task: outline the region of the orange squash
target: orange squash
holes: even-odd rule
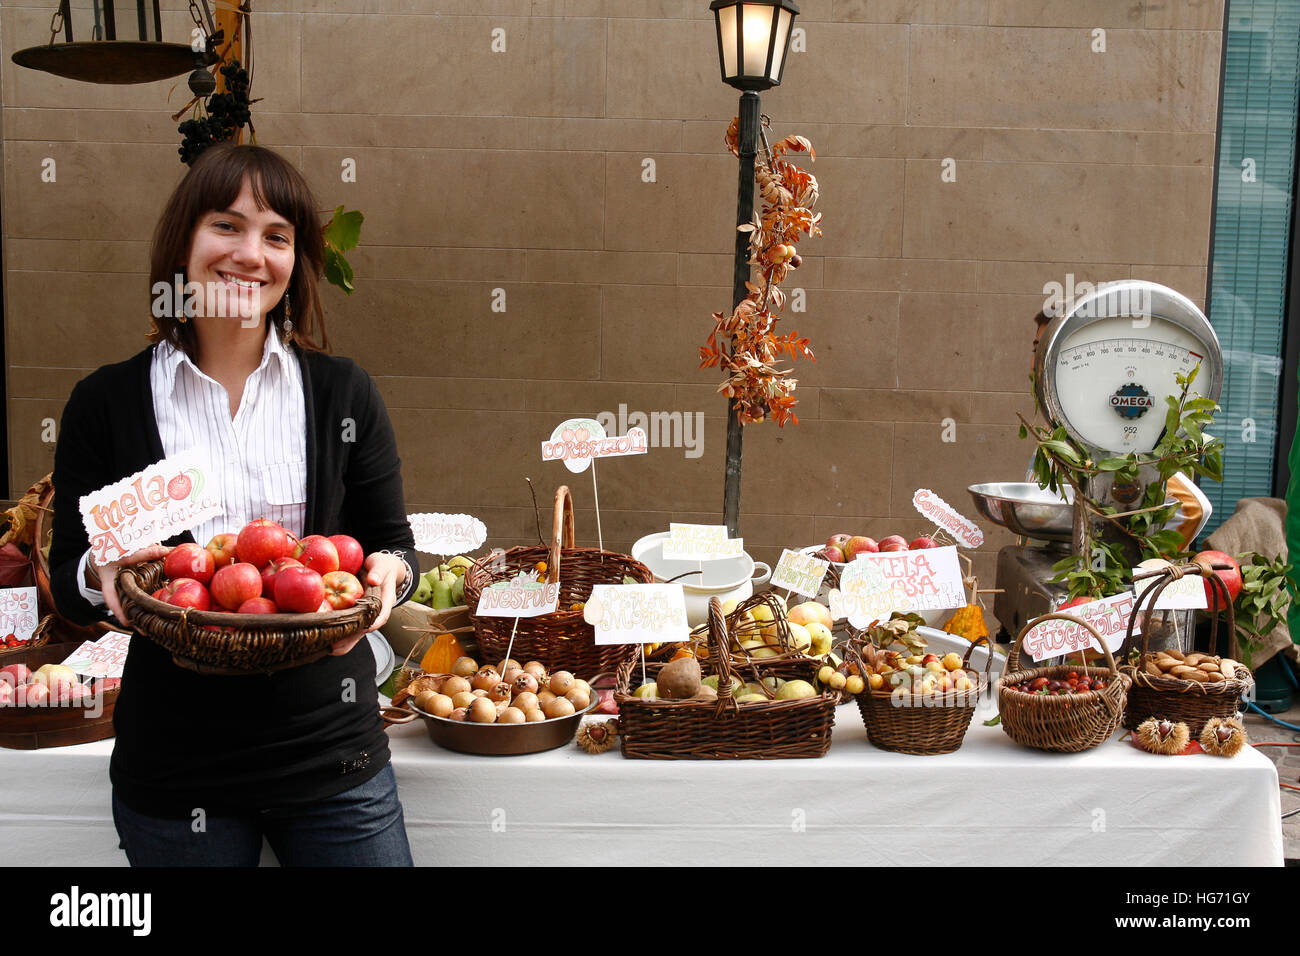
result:
[[[421,659],[420,667],[423,672],[433,674],[447,674],[451,673],[453,663],[460,657],[466,656],[466,652],[455,636],[449,633],[444,633],[437,636],[428,650]]]

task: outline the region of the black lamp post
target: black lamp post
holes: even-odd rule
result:
[[[710,7],[715,16],[722,80],[741,91],[739,112],[739,179],[737,217],[737,226],[752,222],[754,211],[754,169],[760,122],[759,92],[780,84],[791,41],[793,20],[800,10],[791,0],[713,0]],[[724,495],[724,520],[730,537],[738,537],[742,442],[742,427],[732,399],[728,398],[728,416]],[[733,310],[747,295],[746,283],[749,279],[748,233],[736,232],[733,289]]]

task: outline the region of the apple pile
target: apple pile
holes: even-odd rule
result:
[[[839,564],[850,562],[860,553],[894,552],[938,548],[942,546],[931,536],[921,536],[910,541],[899,535],[890,535],[878,541],[867,536],[851,536],[844,533],[831,535],[821,550],[816,553],[816,557]]]
[[[204,547],[188,542],[169,551],[163,564],[166,583],[151,596],[177,607],[254,614],[325,612],[353,607],[365,591],[357,576],[366,558],[360,543],[348,535],[311,535],[299,540],[277,523],[268,519],[255,519],[237,533],[219,533]]]
[[[62,664],[45,664],[33,673],[25,664],[14,664],[0,669],[0,707],[24,707],[87,706],[94,695],[94,689],[88,683],[83,683],[74,670]],[[104,689],[109,689],[119,682],[115,680],[111,682],[101,682]]]

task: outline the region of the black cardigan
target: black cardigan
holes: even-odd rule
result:
[[[360,641],[349,654],[268,675],[213,677],[177,667],[169,654],[138,634],[132,640],[114,716],[116,742],[109,773],[118,796],[137,812],[188,817],[195,811],[248,811],[309,803],[355,787],[380,772],[389,760],[388,742],[379,718],[373,656],[367,641]],[[370,377],[351,360],[293,348],[301,366],[306,402],[306,511],[303,534],[352,534],[368,553],[379,549],[400,550],[415,580],[419,570],[405,508],[395,437],[382,398]],[[50,559],[52,593],[61,615],[83,626],[110,617],[81,596],[76,577],[80,558],[90,545],[77,507],[80,497],[165,457],[152,402],[150,371],[152,349],[146,349],[129,360],[100,368],[75,386],[64,410],[55,453],[55,514]],[[173,545],[194,538],[187,532],[166,542]]]

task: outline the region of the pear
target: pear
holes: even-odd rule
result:
[[[451,585],[447,582],[440,579],[433,585],[431,606],[435,609],[446,609],[452,607],[453,603],[451,599]]]
[[[410,599],[422,605],[429,605],[433,595],[433,590],[427,579],[423,576],[421,576],[418,584]]]

